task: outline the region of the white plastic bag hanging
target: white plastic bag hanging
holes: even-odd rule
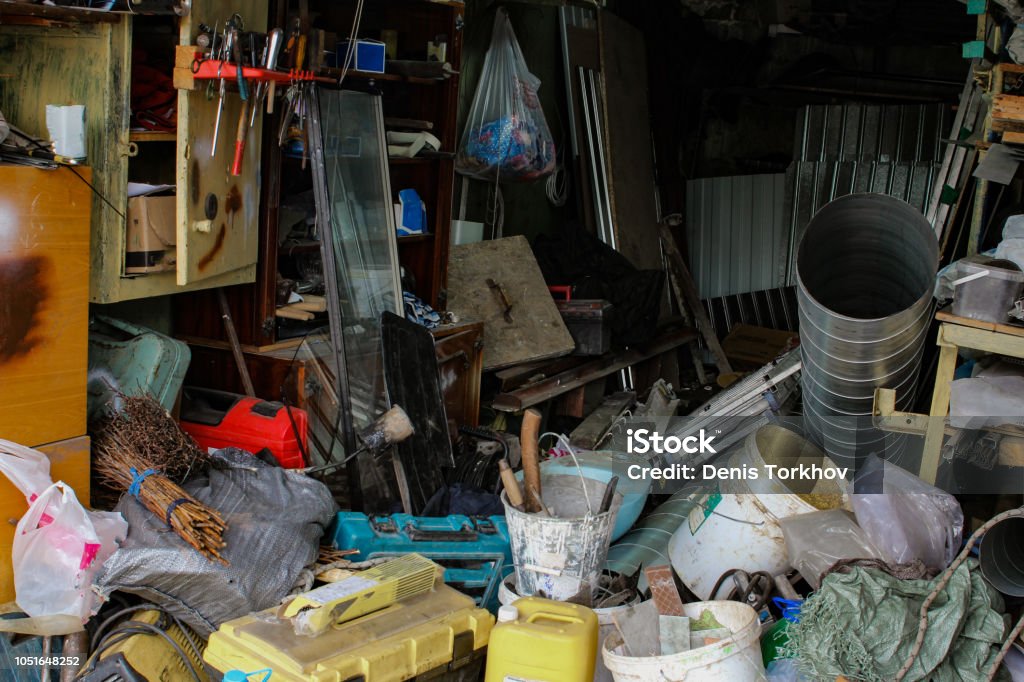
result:
[[[506,11],[500,7],[496,13],[491,44],[486,55],[459,149],[456,166],[460,173],[488,181],[528,181],[550,174],[556,166],[555,146],[537,95],[541,82],[529,70],[515,36]]]
[[[118,512],[88,512],[79,502],[73,490],[62,482],[53,483],[50,478],[48,458],[41,453],[9,441],[0,440],[0,469],[29,501],[29,509],[16,526],[12,552],[16,600],[19,608],[31,617],[70,616],[84,623],[99,607],[100,599],[92,590],[92,581],[102,564],[116,549],[127,533],[127,524]]]

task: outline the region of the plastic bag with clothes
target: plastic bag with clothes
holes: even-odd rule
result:
[[[528,181],[550,174],[556,166],[555,145],[537,95],[541,81],[529,71],[506,11],[500,7],[496,13],[491,44],[486,55],[457,156],[456,167],[460,173],[488,181]]]
[[[29,508],[17,524],[11,553],[17,605],[31,618],[67,616],[77,620],[79,626],[97,611],[102,602],[92,589],[93,580],[102,565],[117,549],[127,532],[127,524],[120,514],[113,512],[93,512],[85,509],[67,483],[51,481],[48,458],[42,453],[10,441],[0,440],[0,470],[26,498]]]

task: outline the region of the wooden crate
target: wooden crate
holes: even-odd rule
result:
[[[90,215],[93,195],[85,181],[92,177],[88,168],[76,168],[82,179],[66,167],[51,171],[19,166],[0,166],[0,388],[0,438],[32,446],[76,437],[86,432],[87,330],[90,248]]]
[[[37,447],[37,449],[49,457],[51,464],[51,478],[55,481],[62,480],[73,488],[78,499],[84,506],[88,506],[90,494],[90,440],[88,436],[81,436]],[[12,560],[12,548],[16,523],[29,508],[23,494],[0,474],[0,605],[15,600]]]

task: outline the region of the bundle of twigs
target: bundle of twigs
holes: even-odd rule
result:
[[[136,402],[125,412],[110,418],[96,434],[93,446],[94,470],[103,482],[118,490],[132,494],[150,511],[163,521],[187,543],[209,558],[228,565],[221,553],[226,544],[222,538],[227,526],[218,512],[193,498],[165,474],[168,469],[176,471],[183,479],[202,455],[188,436],[178,431],[188,441],[184,443],[172,434],[168,436],[163,417],[154,418],[151,408],[155,404],[161,415],[170,419],[159,405],[150,399],[125,398]],[[142,405],[147,400],[153,405]],[[171,419],[174,430],[178,429]]]
[[[90,431],[97,446],[109,437],[116,437],[118,442],[131,445],[133,451],[142,454],[168,478],[177,483],[183,483],[193,471],[202,467],[207,461],[206,454],[157,401],[148,395],[133,396],[117,393],[117,408],[112,415],[104,418],[98,423],[91,425]]]

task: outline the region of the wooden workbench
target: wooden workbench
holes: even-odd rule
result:
[[[919,475],[930,484],[935,482],[939,465],[945,430],[945,419],[949,409],[951,389],[959,348],[967,348],[1020,358],[1024,358],[1024,327],[982,321],[956,316],[947,310],[941,310],[936,313],[936,318],[940,323],[936,342],[940,349],[932,400],[925,436],[924,448]]]

